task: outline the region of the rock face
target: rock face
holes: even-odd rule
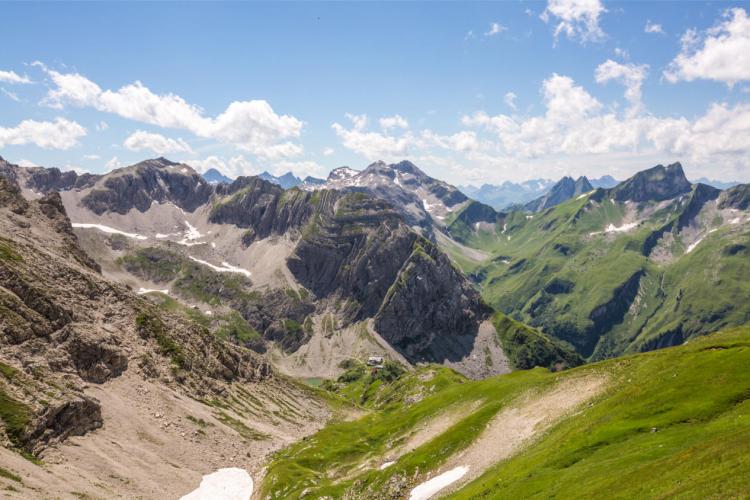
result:
[[[324,191],[316,193],[302,191],[297,189],[285,191],[280,187],[257,177],[241,177],[228,186],[218,186],[217,191],[217,199],[209,215],[209,221],[218,224],[231,224],[248,230],[243,240],[246,245],[273,234],[281,235],[291,230],[295,231],[300,229],[315,211],[317,206],[321,204],[330,203],[330,194]]]
[[[384,201],[360,192],[282,190],[277,186],[256,178],[242,178],[219,192],[224,196],[216,199],[210,218],[212,222],[233,224],[248,229],[245,239],[248,243],[275,234],[298,235],[296,245],[286,264],[296,280],[313,294],[323,304],[337,304],[346,323],[374,317],[376,327],[383,337],[410,359],[442,361],[448,357],[456,359],[470,351],[480,323],[490,312],[464,278],[434,245],[409,228],[396,208]],[[408,321],[401,316],[407,306],[413,308]]]
[[[553,186],[548,193],[537,199],[524,205],[525,210],[531,212],[539,212],[560,204],[570,199],[590,191],[594,189],[585,176],[580,177],[576,180],[566,176]]]
[[[0,398],[13,408],[14,419],[3,417],[4,431],[12,445],[36,454],[45,446],[68,436],[82,434],[103,424],[99,403],[82,392],[84,382],[100,384],[132,369],[146,378],[157,378],[178,385],[194,397],[204,397],[222,390],[223,384],[236,380],[259,381],[270,376],[270,366],[250,351],[215,339],[203,328],[180,317],[169,315],[121,286],[103,279],[96,264],[82,251],[73,232],[57,192],[34,201],[23,200],[18,185],[0,175],[0,367],[6,376],[0,378]]]
[[[608,191],[609,196],[620,202],[629,201],[637,202],[660,201],[671,199],[688,192],[692,189],[692,185],[686,178],[681,164],[677,162],[666,167],[659,165],[640,172]]]
[[[119,170],[116,175],[109,175],[99,179],[88,193],[81,199],[81,203],[97,215],[109,212],[124,214],[134,208],[142,212],[148,210],[152,203],[172,203],[184,210],[191,212],[207,202],[213,191],[212,187],[199,175],[188,166],[171,162],[163,158],[148,160],[127,168]]]
[[[12,180],[21,186],[37,192],[45,194],[54,191],[64,191],[72,189],[81,189],[92,186],[99,176],[93,174],[85,173],[80,175],[73,171],[69,171],[63,172],[56,168],[34,167],[21,167],[9,163],[0,156],[0,175]]]
[[[742,184],[744,185],[739,185],[726,190],[720,202],[720,208],[726,208],[738,210],[747,210],[750,206],[750,184]]]
[[[402,268],[395,283],[391,286],[375,318],[375,326],[385,339],[412,359],[422,361],[433,361],[437,359],[460,360],[471,350],[476,333],[477,323],[488,317],[492,310],[481,301],[477,292],[463,279],[444,254],[425,240],[413,243],[412,251]]]

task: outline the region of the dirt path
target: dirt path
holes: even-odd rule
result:
[[[581,377],[568,378],[541,394],[528,394],[524,396],[512,406],[501,411],[493,418],[471,446],[455,455],[436,471],[431,476],[460,467],[468,467],[468,472],[448,487],[440,491],[440,496],[455,490],[460,486],[471,481],[499,462],[516,454],[519,450],[548,429],[563,417],[569,414],[585,402],[602,393],[606,385],[606,378],[598,375],[589,375]]]

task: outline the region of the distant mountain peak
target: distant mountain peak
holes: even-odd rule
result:
[[[581,176],[575,180],[569,176],[565,176],[559,181],[544,195],[524,205],[525,210],[533,212],[538,212],[557,205],[582,194],[593,190],[593,187],[585,176]]]
[[[223,174],[215,168],[212,168],[203,173],[203,178],[210,184],[217,184],[221,183],[230,184],[233,180],[233,179]]]

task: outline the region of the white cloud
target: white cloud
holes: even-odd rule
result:
[[[25,75],[21,76],[13,71],[6,71],[0,70],[0,82],[12,84],[29,84],[33,82]]]
[[[645,25],[644,30],[645,33],[654,34],[664,34],[663,28],[661,24],[654,23],[649,20],[648,20]]]
[[[251,153],[273,157],[301,154],[301,146],[293,147],[289,143],[277,144],[282,141],[299,137],[304,123],[292,116],[276,114],[270,105],[265,100],[236,101],[229,104],[225,111],[213,118],[205,115],[202,109],[187,102],[181,97],[171,93],[159,95],[154,93],[139,81],[123,86],[118,91],[104,90],[81,74],[73,73],[65,74],[44,68],[55,85],[42,102],[58,110],[67,104],[83,107],[92,107],[100,111],[115,114],[125,118],[161,127],[187,130],[200,137],[213,139]]]
[[[517,97],[517,96],[514,92],[510,91],[505,94],[503,99],[506,105],[515,111],[517,108],[515,101]]]
[[[619,47],[615,47],[614,52],[615,55],[622,58],[626,60],[629,59],[630,55],[627,49],[623,49]]]
[[[682,37],[682,49],[664,72],[664,77],[671,83],[701,79],[719,81],[731,86],[738,82],[750,80],[750,18],[743,8],[733,8],[724,12],[723,20],[703,33],[699,33],[695,30],[687,30]]]
[[[408,129],[409,127],[408,121],[404,118],[397,114],[393,116],[380,118],[379,123],[381,128],[386,131],[395,128]],[[366,126],[366,120],[365,123]]]
[[[507,30],[508,29],[504,26],[496,22],[492,22],[488,31],[484,33],[485,38],[486,37],[490,37],[495,36],[501,33],[502,32]]]
[[[44,149],[53,149],[66,150],[78,145],[78,140],[86,134],[86,129],[77,123],[63,118],[56,118],[53,122],[47,121],[24,120],[18,126],[11,128],[0,127],[0,146],[33,144]]]
[[[330,147],[326,147],[325,149],[324,147],[322,154],[325,156],[332,156],[335,152],[335,150],[334,149]]]
[[[495,138],[495,152],[484,147],[469,152],[466,157],[478,164],[506,168],[510,161],[542,163],[547,170],[551,164],[568,161],[580,168],[582,158],[607,158],[607,163],[626,156],[639,161],[639,167],[645,166],[643,158],[678,158],[699,165],[710,165],[715,169],[747,164],[745,160],[750,151],[750,102],[731,105],[724,103],[712,104],[703,115],[693,120],[682,117],[658,117],[647,113],[635,114],[628,112],[623,117],[605,109],[581,87],[565,76],[554,75],[543,83],[543,93],[546,110],[543,115],[520,118],[503,115],[491,116],[481,111],[462,118],[462,124],[490,132]],[[632,100],[640,103],[639,85],[640,71],[633,68],[608,65],[605,70],[598,71],[597,80],[606,81],[613,79],[624,82]],[[601,159],[591,162],[600,165]]]
[[[414,145],[415,139],[411,133],[407,132],[400,136],[389,135],[384,133],[366,131],[367,121],[367,115],[346,115],[352,122],[352,128],[348,129],[336,122],[331,126],[341,140],[344,147],[357,153],[372,161],[382,159],[393,160],[408,155],[410,146]]]
[[[20,102],[20,100],[17,94],[7,90],[4,88],[0,88],[0,92],[1,92],[6,96],[12,100],[16,102]]]
[[[109,127],[108,123],[104,121],[100,121],[96,126],[96,130],[99,131],[105,131],[109,129]]]
[[[94,154],[90,154],[88,155],[84,155],[83,158],[84,160],[88,161],[92,161],[99,160],[101,157],[98,155]]]
[[[599,18],[606,10],[600,0],[548,0],[547,7],[539,17],[546,23],[555,18],[556,25],[554,31],[555,40],[563,33],[568,39],[578,39],[582,42],[599,41],[606,37],[599,24]]]
[[[602,84],[611,81],[615,81],[620,83],[626,87],[625,97],[630,103],[630,113],[637,113],[641,111],[642,107],[641,96],[641,90],[642,84],[646,77],[648,72],[648,65],[644,64],[638,65],[630,63],[622,64],[611,60],[607,60],[596,68],[595,76],[596,82]]]
[[[461,131],[451,135],[440,135],[435,133],[430,130],[426,130],[422,132],[422,139],[427,142],[423,146],[429,144],[445,149],[457,152],[465,152],[480,150],[480,142],[475,131]]]
[[[122,164],[116,156],[115,156],[109,160],[105,165],[108,171],[109,171],[121,168],[123,166]]]
[[[34,162],[27,159],[21,159],[18,163],[19,166],[29,168],[29,167],[33,167],[40,166]]]
[[[192,149],[186,142],[181,139],[171,139],[159,134],[138,130],[125,139],[123,145],[128,149],[132,151],[140,151],[149,150],[159,155],[171,153],[193,153]]]

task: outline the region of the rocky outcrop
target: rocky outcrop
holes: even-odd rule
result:
[[[750,184],[742,184],[726,190],[723,195],[719,203],[719,208],[726,209],[747,210],[750,206]]]
[[[333,200],[330,193],[326,191],[310,192],[294,189],[285,191],[276,185],[256,177],[241,177],[228,186],[218,186],[216,199],[209,216],[211,222],[219,224],[231,224],[248,230],[243,241],[247,245],[258,239],[262,239],[274,234],[280,235],[292,231],[298,231],[321,205],[331,204]]]
[[[682,166],[679,162],[665,167],[662,164],[640,172],[609,190],[606,190],[606,195],[620,202],[629,201],[637,202],[660,201],[671,199],[691,191],[692,186],[685,176]]]
[[[214,338],[208,331],[182,317],[169,314],[137,296],[122,286],[103,279],[96,266],[81,249],[73,232],[58,193],[53,193],[34,201],[24,201],[17,186],[5,178],[0,178],[0,369],[0,398],[10,411],[0,414],[5,433],[12,445],[36,454],[49,444],[71,435],[82,434],[103,424],[99,403],[82,392],[85,383],[104,383],[128,370],[172,384],[193,397],[199,398],[221,393],[227,384],[236,381],[261,381],[271,376],[270,365],[248,350]]]
[[[374,320],[375,327],[386,340],[410,359],[420,361],[462,360],[470,350],[477,332],[478,323],[487,318],[491,311],[481,300],[478,294],[452,265],[449,259],[434,246],[423,238],[413,243],[410,255],[401,268],[395,282],[390,288]]]
[[[152,160],[148,160],[127,168],[121,169],[100,179],[81,200],[82,205],[98,215],[108,212],[123,214],[134,208],[142,212],[148,210],[154,202],[161,203],[173,203],[184,210],[191,212],[208,201],[214,189],[199,175],[186,165],[178,164],[162,158]]]

